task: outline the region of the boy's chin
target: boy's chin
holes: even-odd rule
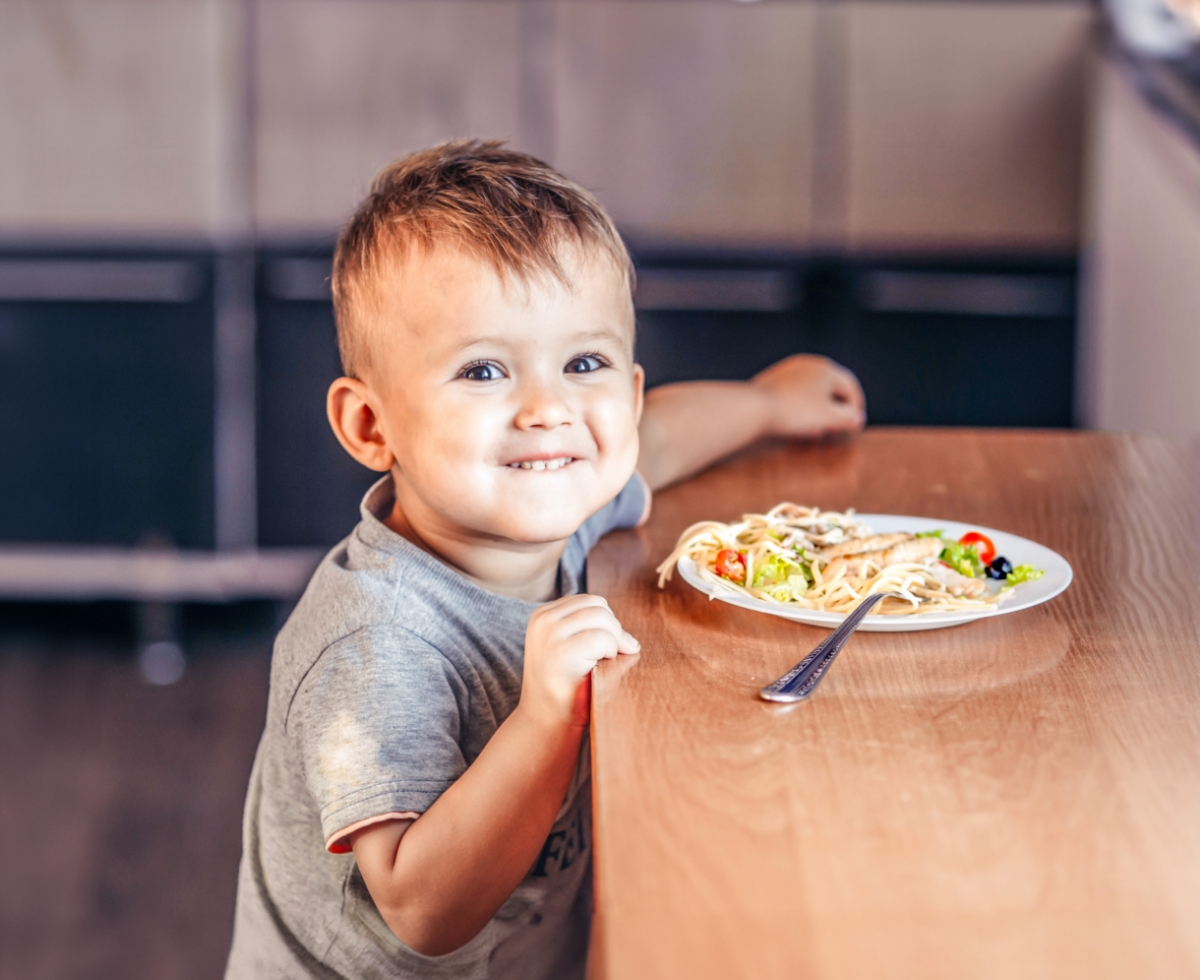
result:
[[[535,514],[507,515],[496,523],[501,536],[522,544],[534,545],[555,543],[569,538],[576,532],[586,519],[587,515],[549,514],[543,512]]]
[[[530,486],[521,488],[521,492],[498,494],[491,499],[486,524],[499,535],[512,541],[529,545],[548,544],[568,539],[617,492],[605,493],[601,481],[567,481],[556,479],[545,486],[535,477]]]
[[[534,545],[555,543],[570,538],[591,515],[595,508],[588,509],[587,502],[577,501],[568,504],[562,499],[548,499],[538,494],[531,494],[523,499],[509,501],[507,506],[496,506],[485,521],[491,531],[506,539],[523,544]]]

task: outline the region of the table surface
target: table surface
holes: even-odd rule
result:
[[[593,737],[597,895],[593,974],[618,980],[649,978],[1063,978],[1200,976],[1200,646],[1197,641],[1197,505],[1192,456],[1153,438],[1090,433],[877,429],[848,444],[761,446],[658,496],[647,527],[609,535],[591,555],[588,581],[643,644],[643,654],[601,666],[594,680]],[[936,632],[855,635],[812,700],[789,706],[762,703],[755,692],[798,660],[826,631],[710,601],[678,579],[658,591],[653,571],[688,524],[764,510],[783,500],[865,512],[913,514],[996,527],[1044,543],[1070,560],[1077,577],[1067,592],[1043,607]]]

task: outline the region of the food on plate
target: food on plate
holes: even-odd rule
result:
[[[989,564],[984,569],[986,576],[991,579],[1004,580],[1014,571],[1012,564],[1008,560],[1002,556],[998,556]]]
[[[747,514],[739,523],[701,522],[684,531],[671,555],[658,567],[660,588],[666,585],[681,558],[692,558],[701,577],[730,590],[768,601],[794,604],[808,609],[842,613],[851,612],[867,594],[897,592],[902,598],[886,598],[870,614],[909,615],[933,612],[994,612],[1019,584],[1040,578],[1044,572],[1028,564],[1013,566],[986,535],[974,530],[953,541],[937,530],[876,534],[850,510],[838,513],[783,502],[765,514]]]
[[[965,546],[975,545],[980,562],[985,566],[990,565],[996,557],[996,549],[990,538],[979,532],[972,531],[965,534],[959,539],[959,544]]]

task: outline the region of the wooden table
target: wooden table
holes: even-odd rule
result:
[[[594,683],[593,729],[597,910],[593,973],[613,980],[731,978],[1137,978],[1200,977],[1200,645],[1197,641],[1197,493],[1189,457],[1154,439],[1084,433],[874,429],[848,445],[760,447],[658,497],[647,528],[610,535],[591,556],[590,582],[643,644],[643,655],[603,666]],[[915,514],[992,526],[1043,542],[1068,558],[1077,576],[1066,594],[1038,609],[933,633],[856,635],[811,701],[787,707],[760,702],[755,692],[809,651],[824,631],[709,601],[677,578],[660,593],[652,571],[687,525],[702,518],[733,519],[784,500],[830,508]]]

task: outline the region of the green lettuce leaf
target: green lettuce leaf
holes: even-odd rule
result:
[[[1012,587],[1025,582],[1038,580],[1043,577],[1045,573],[1043,569],[1038,569],[1029,564],[1024,564],[1014,567],[1012,572],[1008,574],[1005,587]]]
[[[957,542],[947,542],[945,547],[939,555],[940,560],[944,562],[964,576],[970,578],[982,577],[984,570],[976,545],[963,545]]]
[[[774,555],[756,567],[753,578],[753,587],[764,590],[773,598],[779,601],[790,601],[802,595],[807,591],[811,577],[809,571],[803,564],[782,555]]]

